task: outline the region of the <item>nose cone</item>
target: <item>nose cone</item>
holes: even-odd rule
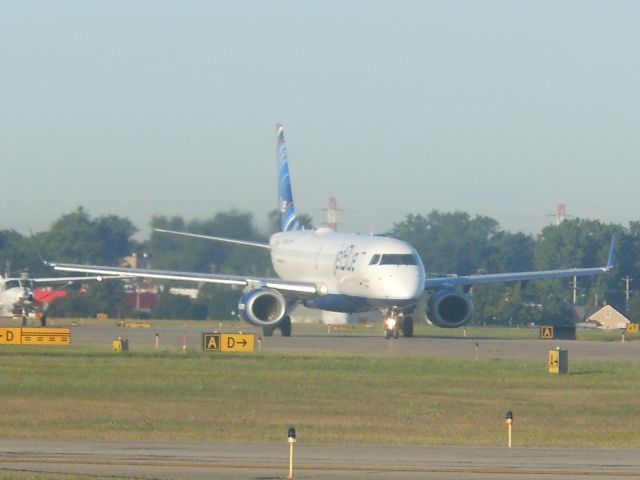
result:
[[[34,302],[34,295],[30,292],[25,292],[20,298],[19,296],[19,301],[24,304],[30,304]]]
[[[383,273],[379,279],[377,287],[380,298],[392,300],[409,301],[417,300],[423,294],[424,288],[424,271],[417,266],[390,267]]]
[[[423,291],[424,277],[420,275],[420,273],[417,268],[410,268],[402,272],[395,273],[392,278],[394,279],[393,286],[390,293],[398,299],[414,299],[418,298],[422,295]]]

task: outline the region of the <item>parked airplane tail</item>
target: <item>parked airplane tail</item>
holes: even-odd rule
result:
[[[281,124],[277,124],[276,128],[277,132],[277,150],[279,166],[279,201],[280,225],[281,231],[287,231],[300,230],[301,226],[296,216],[292,192],[289,170],[286,145],[284,138],[284,129]]]

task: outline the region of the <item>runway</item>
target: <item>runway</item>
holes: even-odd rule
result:
[[[310,447],[300,443],[295,447],[294,478],[307,479],[353,479],[368,478],[485,480],[490,479],[572,479],[585,478],[618,479],[640,478],[640,457],[636,451],[612,450],[426,447],[315,445]],[[279,479],[288,477],[288,446],[285,439],[282,445],[197,444],[159,444],[139,442],[111,442],[0,440],[0,472],[40,472],[123,478],[162,479]]]

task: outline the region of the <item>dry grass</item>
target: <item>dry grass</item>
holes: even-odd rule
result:
[[[4,407],[0,431],[2,437],[169,441],[280,442],[289,424],[296,424],[300,438],[309,443],[361,443],[498,446],[505,443],[506,429],[503,420],[506,410],[515,411],[514,444],[522,446],[611,447],[640,448],[640,421],[633,411],[640,382],[640,371],[622,364],[573,364],[571,376],[548,375],[545,364],[496,361],[471,361],[418,358],[393,359],[368,356],[205,355],[201,353],[115,354],[106,351],[72,350],[59,351],[31,350],[29,355],[5,347],[0,350],[0,401]]]

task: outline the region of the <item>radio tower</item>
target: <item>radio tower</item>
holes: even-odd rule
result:
[[[566,204],[559,204],[557,205],[556,216],[556,225],[561,225],[559,224],[567,218],[566,209]]]
[[[335,197],[331,197],[328,204],[327,213],[327,223],[328,227],[335,231],[337,230],[338,222],[338,209],[337,202]]]

